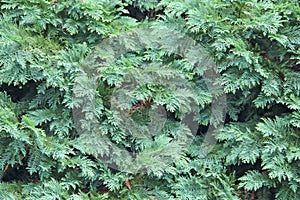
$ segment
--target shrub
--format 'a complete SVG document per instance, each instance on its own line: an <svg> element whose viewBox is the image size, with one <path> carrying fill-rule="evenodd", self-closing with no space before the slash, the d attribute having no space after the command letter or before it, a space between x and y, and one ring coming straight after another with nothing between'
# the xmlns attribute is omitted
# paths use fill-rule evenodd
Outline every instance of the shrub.
<svg viewBox="0 0 300 200"><path fill-rule="evenodd" d="M0 153L0 199L191 199L300 199L299 161L300 157L299 131L300 125L300 32L299 28L300 4L294 0L271 1L241 0L227 1L189 0L131 1L79 0L63 1L29 0L2 0L0 4L1 13L0 26L0 86ZM187 58L193 51L182 51L179 38L183 35L204 47L217 66L211 70L205 64L208 54L203 53L192 62ZM163 128L158 132L151 123L152 129L156 134L147 133L153 108L164 108ZM197 106L196 118L198 127L195 133L188 124L180 123L193 108L189 105ZM223 120L222 112L213 113L215 99L226 96L226 111L224 126L220 127ZM211 130L214 126L214 135L218 141L207 155L201 150ZM137 155L134 164L128 155L117 149L124 149L132 155ZM215 74L216 83L210 85L208 76ZM168 34L154 35L159 30L166 30ZM115 105L112 99L119 95L121 99ZM103 159L112 152L116 154L110 159ZM112 51L117 49L121 51L112 57ZM139 42L132 40L131 36L141 38ZM136 81L133 87L123 83L133 83L132 79ZM113 44L115 49L111 49L104 44ZM153 121L156 125L161 126L162 121ZM150 33L135 30L151 30ZM192 143L185 144L192 137Z"/></svg>

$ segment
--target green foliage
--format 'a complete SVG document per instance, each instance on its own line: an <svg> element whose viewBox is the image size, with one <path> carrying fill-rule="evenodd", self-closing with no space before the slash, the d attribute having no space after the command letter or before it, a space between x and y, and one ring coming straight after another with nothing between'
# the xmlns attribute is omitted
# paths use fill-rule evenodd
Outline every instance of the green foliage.
<svg viewBox="0 0 300 200"><path fill-rule="evenodd" d="M300 6L297 0L266 1L244 0L223 1L219 0L162 0L158 1L82 0L61 1L53 0L1 0L0 5L0 143L0 199L156 199L284 199L295 200L300 199L300 67ZM219 128L223 118L222 113L213 112L215 99L226 95L226 116L224 127ZM181 34L193 39L206 49L209 55L184 46ZM212 128L218 141L210 153L206 155L202 148ZM195 132L186 124L180 123L191 110L197 110L193 120L200 126ZM211 84L208 75L220 73L217 80L223 87ZM166 118L156 118L158 108L164 108ZM143 21L131 11L132 6L139 13L148 17ZM212 56L216 65L215 71L209 71L211 61L207 56ZM102 157L112 158L106 160L117 164L119 171ZM113 99L118 96L117 104ZM165 35L160 30L168 31Z"/></svg>
<svg viewBox="0 0 300 200"><path fill-rule="evenodd" d="M75 0L62 2L63 1L47 1L45 0L41 1L37 0L33 1L12 1L8 0L1 2L1 8L4 14L9 16L27 29L37 33L42 33L44 36L50 38L55 37L60 40L58 41L71 43L84 41L89 42L99 41L99 39L125 29L133 23L133 20L119 16L125 11L122 2L118 0L110 1Z"/></svg>

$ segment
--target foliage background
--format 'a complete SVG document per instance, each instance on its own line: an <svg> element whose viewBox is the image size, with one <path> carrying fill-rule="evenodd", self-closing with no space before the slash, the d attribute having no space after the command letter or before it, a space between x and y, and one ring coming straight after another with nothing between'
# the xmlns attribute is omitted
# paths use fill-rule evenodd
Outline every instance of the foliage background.
<svg viewBox="0 0 300 200"><path fill-rule="evenodd" d="M0 106L0 171L0 199L186 199L300 199L300 143L299 137L300 127L300 6L297 0L211 0L175 0L127 1L115 0L72 0L68 1L52 0L1 0L0 41ZM204 102L198 119L201 129L195 140L178 161L164 168L139 174L129 174L111 169L91 155L78 137L72 115L74 104L72 93L76 77L86 57L100 42L122 32L137 27L166 28L179 31L186 34L200 43L211 53L217 64L227 98L227 110L225 126L217 135L219 141L212 152L204 158L199 154L198 148L209 122L209 116L206 109L210 103L209 92L202 88L200 82L198 89L204 93L197 98ZM113 142L124 141L123 145L135 148L134 144L120 132L109 114L109 107L104 98L116 83L120 74L141 64L156 61L180 71L196 84L201 80L201 75L179 57L162 51L146 51L128 55L103 75L103 80L110 80L110 85L105 81L99 87L103 107L100 109L109 134L114 134ZM170 134L175 136L176 116L170 122ZM179 107L169 110L170 114L178 112ZM170 106L172 102L163 99L164 105Z"/></svg>

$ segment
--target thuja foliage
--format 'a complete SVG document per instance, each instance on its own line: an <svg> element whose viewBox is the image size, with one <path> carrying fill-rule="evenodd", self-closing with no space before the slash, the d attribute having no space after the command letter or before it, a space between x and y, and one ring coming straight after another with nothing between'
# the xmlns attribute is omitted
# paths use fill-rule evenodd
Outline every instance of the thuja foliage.
<svg viewBox="0 0 300 200"><path fill-rule="evenodd" d="M0 87L0 199L179 199L300 199L300 48L300 6L297 0L268 1L220 0L153 0L149 1L117 0L72 0L68 1L52 0L0 0L0 7ZM176 52L173 38L165 38L162 45L146 45L142 48L121 34L125 31L133 31L137 29L172 31L185 35L204 47L216 64L214 72L220 74L216 81L223 86L215 90L209 89L205 74L209 71L203 63L189 62L184 55ZM164 108L166 117L164 128L156 135L146 134L142 137L144 129L151 119L151 110L160 106ZM189 102L193 102L199 110L195 117L199 126L194 136L190 128L180 122L191 108ZM218 126L222 120L222 115L211 116L215 97L226 96L226 114L223 129ZM218 141L207 156L200 150L210 126L215 127L214 135ZM102 42L114 42L114 38L123 38L114 48L131 50L110 58ZM114 151L115 155L109 155L112 147L126 150L132 154L137 154L135 165L128 169L128 165L132 162L120 152ZM127 120L116 112L125 113L137 126L126 126ZM186 80L191 87L182 89L183 82L171 82L179 76L181 80ZM101 157L110 156L115 164L120 164L117 168L104 161ZM119 95L124 96L125 100L113 105L112 98ZM135 87L125 88L124 83L133 77ZM183 146L180 142L190 139L194 140ZM169 80L168 85L159 80ZM82 110L81 104L88 103ZM81 121L78 116L84 116ZM92 141L89 146L86 141Z"/></svg>

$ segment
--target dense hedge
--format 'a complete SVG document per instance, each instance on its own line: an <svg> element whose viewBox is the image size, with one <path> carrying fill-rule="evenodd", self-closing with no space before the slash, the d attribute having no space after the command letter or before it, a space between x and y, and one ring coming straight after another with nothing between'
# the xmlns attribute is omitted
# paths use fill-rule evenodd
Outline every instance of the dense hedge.
<svg viewBox="0 0 300 200"><path fill-rule="evenodd" d="M149 1L119 0L0 0L0 7L0 161L0 199L204 199L269 199L300 200L300 10L300 6L297 0L154 0ZM165 108L164 128L155 134L143 135L145 126L150 123L152 108ZM182 36L201 45L206 50L191 63L189 55L182 52L180 40ZM198 108L195 118L198 127L195 133L187 124L181 123L187 113L192 109L191 103ZM203 143L212 132L218 141L207 155L203 153ZM226 96L226 102L218 112L213 112L216 100ZM115 149L124 149L132 155L138 154L134 162L119 151L110 154ZM136 82L134 87L127 88L123 86L130 77ZM114 104L112 100L115 95L123 95L123 100ZM208 54L216 65L209 61L210 70L206 67ZM138 44L131 40L131 35L140 39ZM210 85L209 78L214 74L214 83ZM113 50L121 53L110 57ZM111 50L106 44L114 45ZM156 124L161 125L159 120L151 124Z"/></svg>

